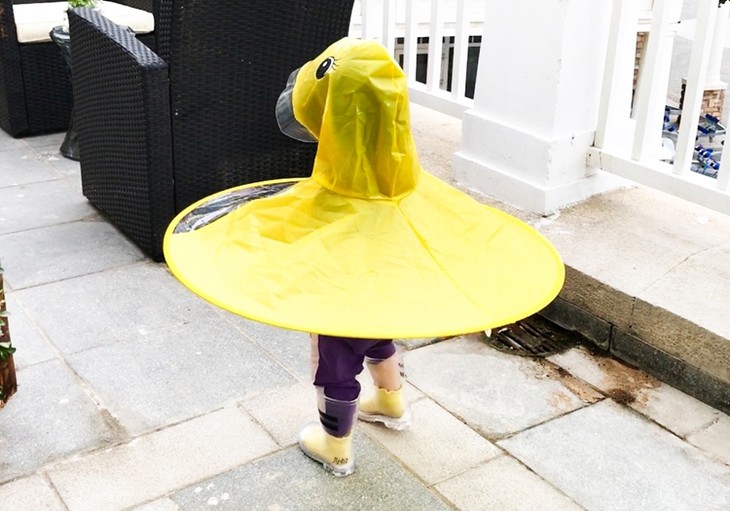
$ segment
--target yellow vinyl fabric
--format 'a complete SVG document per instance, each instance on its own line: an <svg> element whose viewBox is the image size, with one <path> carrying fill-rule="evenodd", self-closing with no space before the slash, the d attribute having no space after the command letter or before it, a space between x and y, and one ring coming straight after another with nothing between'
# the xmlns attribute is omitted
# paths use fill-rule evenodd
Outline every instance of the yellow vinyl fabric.
<svg viewBox="0 0 730 511"><path fill-rule="evenodd" d="M292 185L272 196L251 200L194 230L175 229L190 212L232 194L277 182L257 183L222 192L190 206L174 219L163 240L166 260L172 273L193 291L221 307L251 319L286 328L329 335L365 338L406 338L455 335L506 325L535 313L552 301L562 287L565 267L553 246L534 229L512 216L482 204L421 169L410 129L409 108L406 79L402 71L380 43L346 38L336 42L298 71L291 96L295 118L319 141L311 178L291 181Z"/></svg>

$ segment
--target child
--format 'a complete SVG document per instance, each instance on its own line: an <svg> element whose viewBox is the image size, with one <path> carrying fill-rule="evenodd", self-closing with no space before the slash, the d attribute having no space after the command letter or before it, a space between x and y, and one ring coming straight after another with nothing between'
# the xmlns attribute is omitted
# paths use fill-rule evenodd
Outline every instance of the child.
<svg viewBox="0 0 730 511"><path fill-rule="evenodd" d="M337 476L350 475L354 466L351 443L355 416L396 429L406 428L412 419L403 392L393 339L450 336L506 325L539 311L555 297L563 284L564 268L557 251L538 233L517 219L482 204L427 173L420 166L410 128L408 88L403 71L380 43L346 38L332 44L320 56L293 72L275 107L280 130L297 140L319 142L311 177L303 180L279 180L252 184L219 193L187 208L174 220L166 234L164 248L169 269L190 288L215 304L251 319L297 331L312 332L314 383L318 391L320 423L306 426L298 441L303 451ZM198 223L184 220L218 203L231 203L225 198L260 197L273 188L277 193L237 205ZM376 384L373 395L359 402L360 387L355 378L365 361Z"/></svg>

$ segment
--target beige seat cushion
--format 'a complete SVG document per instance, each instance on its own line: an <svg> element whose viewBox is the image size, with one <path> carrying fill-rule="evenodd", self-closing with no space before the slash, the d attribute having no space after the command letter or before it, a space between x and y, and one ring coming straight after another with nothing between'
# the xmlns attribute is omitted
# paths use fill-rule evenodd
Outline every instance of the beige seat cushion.
<svg viewBox="0 0 730 511"><path fill-rule="evenodd" d="M22 43L45 42L51 41L49 34L54 27L67 24L66 11L69 7L67 1L24 4L18 4L13 6L18 42ZM132 28L137 33L148 33L154 30L154 18L152 13L109 1L99 1L96 9L104 16L115 23Z"/></svg>

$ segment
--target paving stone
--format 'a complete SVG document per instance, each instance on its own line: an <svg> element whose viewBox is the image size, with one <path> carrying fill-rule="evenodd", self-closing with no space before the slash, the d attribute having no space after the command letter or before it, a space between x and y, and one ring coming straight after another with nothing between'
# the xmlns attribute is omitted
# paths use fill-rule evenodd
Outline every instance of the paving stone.
<svg viewBox="0 0 730 511"><path fill-rule="evenodd" d="M276 388L260 392L244 400L240 405L250 414L267 430L280 446L290 446L297 443L297 437L299 432L305 424L318 420L316 391L311 382L307 381L288 386Z"/></svg>
<svg viewBox="0 0 730 511"><path fill-rule="evenodd" d="M438 491L461 511L579 511L583 508L521 464L508 456L501 456L495 459L461 474L436 486Z"/></svg>
<svg viewBox="0 0 730 511"><path fill-rule="evenodd" d="M712 424L693 434L688 437L689 442L695 445L704 451L714 456L730 466L730 416L721 414Z"/></svg>
<svg viewBox="0 0 730 511"><path fill-rule="evenodd" d="M180 509L171 499L167 498L163 498L141 506L133 508L131 511L180 511Z"/></svg>
<svg viewBox="0 0 730 511"><path fill-rule="evenodd" d="M730 264L730 217L725 217L725 231L720 236L717 229L713 229L714 235L711 247L701 251L694 252L660 279L638 295L640 299L662 310L668 311L726 339L730 337L730 323L726 317L727 305L730 301L730 272L726 271ZM632 328L639 332L647 332L640 337L652 339L652 328L656 337L660 337L664 329L658 325L644 324L644 321L651 321L651 317L645 318L636 313L632 320ZM683 339L665 340L669 353L682 354L691 360L689 352L698 348L692 343L686 343ZM677 290L682 290L682 299L677 299ZM701 288L697 288L697 282L702 282Z"/></svg>
<svg viewBox="0 0 730 511"><path fill-rule="evenodd" d="M36 475L28 478L20 479L7 484L0 487L0 502L3 510L12 511L67 511L63 505L55 492L49 486L41 476Z"/></svg>
<svg viewBox="0 0 730 511"><path fill-rule="evenodd" d="M706 372L693 366L686 361L669 354L630 334L615 328L612 335L611 348L611 353L622 360L624 360L650 374L725 413L730 413L730 393L728 393L728 383L712 376ZM686 338L695 340L691 336Z"/></svg>
<svg viewBox="0 0 730 511"><path fill-rule="evenodd" d="M730 467L712 459L699 450L637 414L611 401L607 400L538 426L498 443L505 449L550 483L591 511L633 511L665 509L688 510L722 510L730 508Z"/></svg>
<svg viewBox="0 0 730 511"><path fill-rule="evenodd" d="M623 404L627 404L680 436L685 436L719 418L720 412L692 397L638 370L632 368L611 357L596 355L582 346L551 357L550 360L577 377L591 384Z"/></svg>
<svg viewBox="0 0 730 511"><path fill-rule="evenodd" d="M27 150L22 155L12 159L1 157L2 153L0 153L0 188L12 187L40 182L56 180L60 177L48 163L46 160L33 151Z"/></svg>
<svg viewBox="0 0 730 511"><path fill-rule="evenodd" d="M429 484L433 484L453 476L499 455L501 450L476 433L459 420L429 399L422 399L411 405L414 419L410 429L403 431L394 431L377 424L360 423L363 430L372 438L376 440L421 478Z"/></svg>
<svg viewBox="0 0 730 511"><path fill-rule="evenodd" d="M173 328L140 335L132 335L129 340L97 347L68 356L69 362L82 378L91 386L101 402L129 433L136 435L184 420L242 399L250 393L277 386L294 384L295 379L227 323L207 320L190 323Z"/></svg>
<svg viewBox="0 0 730 511"><path fill-rule="evenodd" d="M446 409L489 438L497 438L513 433L583 406L583 402L558 381L546 376L540 364L528 358L502 353L471 337L461 337L407 352L405 358L409 380L412 384Z"/></svg>
<svg viewBox="0 0 730 511"><path fill-rule="evenodd" d="M369 511L408 510L431 511L451 509L383 451L362 435L355 439L356 473L346 478L336 478L325 472L320 464L309 459L296 446L236 469L213 479L196 484L170 496L183 511L199 511L219 508L252 511L286 510L291 511L331 510L346 511Z"/></svg>
<svg viewBox="0 0 730 511"><path fill-rule="evenodd" d="M8 161L17 159L19 154L21 154L28 149L28 145L25 140L13 138L3 132L4 133L0 133L0 152L5 153L0 156Z"/></svg>
<svg viewBox="0 0 730 511"><path fill-rule="evenodd" d="M3 248L3 266L6 271L4 277L16 291L24 288L67 279L97 272L114 267L141 261L144 257L140 250L124 237L111 225L102 221L73 222L30 230L13 234L0 235L0 244Z"/></svg>
<svg viewBox="0 0 730 511"><path fill-rule="evenodd" d="M138 263L24 290L15 293L30 315L34 317L55 345L64 353L72 353L116 341L128 341L140 335L196 321L215 320L225 323L210 305L187 289L168 273L164 265L148 262ZM74 298L58 301L58 296Z"/></svg>
<svg viewBox="0 0 730 511"><path fill-rule="evenodd" d="M27 145L33 148L38 149L59 148L65 137L66 133L65 131L61 132L24 137L23 140Z"/></svg>
<svg viewBox="0 0 730 511"><path fill-rule="evenodd" d="M19 390L0 413L0 483L16 477L32 473L48 463L88 450L108 445L118 439L110 425L105 421L102 414L81 388L73 374L59 361L53 360L22 369L17 372Z"/></svg>
<svg viewBox="0 0 730 511"><path fill-rule="evenodd" d="M58 148L52 147L44 147L39 149L38 152L39 158L44 158L50 166L62 175L66 177L74 177L78 179L78 183L80 184L80 163L65 157L60 153ZM80 186L78 189L79 193L81 192Z"/></svg>
<svg viewBox="0 0 730 511"><path fill-rule="evenodd" d="M311 371L309 354L310 350L310 342L308 333L285 329L250 320L222 310L221 314L238 327L241 331L273 356L279 362L299 378L309 380Z"/></svg>
<svg viewBox="0 0 730 511"><path fill-rule="evenodd" d="M633 188L599 195L562 211L558 221L543 225L541 232L547 236L562 255L567 265L616 290L621 290L634 298L661 280L687 258L718 244L718 233L730 226L730 220L720 213L706 211L710 221L702 223L694 221L698 207L694 205L645 188Z"/></svg>
<svg viewBox="0 0 730 511"><path fill-rule="evenodd" d="M98 215L86 199L72 190L64 180L54 180L4 188L0 188L0 234L17 232L51 225L94 217Z"/></svg>
<svg viewBox="0 0 730 511"><path fill-rule="evenodd" d="M14 292L5 293L9 315L6 319L9 325L11 342L17 350L14 355L14 361L17 369L55 358L56 354L48 340L26 313L23 307L15 299Z"/></svg>
<svg viewBox="0 0 730 511"><path fill-rule="evenodd" d="M632 318L632 322L629 333L647 344L672 356L697 369L701 372L724 383L725 387L730 387L730 325L723 325L721 333L706 328L700 318L696 322L678 315L672 311L637 298ZM722 319L714 319L715 327L723 323L728 323L725 310L720 306L714 310ZM730 290L727 297L722 297L708 290L708 300L722 300L722 303L730 303ZM730 267L730 245L728 245L728 255L722 258L723 267ZM728 276L724 285L730 288L730 276ZM725 398L726 406L730 406L730 398ZM698 279L699 283L706 279ZM704 293L704 289L696 292ZM718 273L723 271L718 269Z"/></svg>
<svg viewBox="0 0 730 511"><path fill-rule="evenodd" d="M116 511L161 497L176 489L216 475L276 450L276 444L244 411L234 408L226 408L136 439L129 443L117 446L56 467L48 471L48 475L70 511Z"/></svg>

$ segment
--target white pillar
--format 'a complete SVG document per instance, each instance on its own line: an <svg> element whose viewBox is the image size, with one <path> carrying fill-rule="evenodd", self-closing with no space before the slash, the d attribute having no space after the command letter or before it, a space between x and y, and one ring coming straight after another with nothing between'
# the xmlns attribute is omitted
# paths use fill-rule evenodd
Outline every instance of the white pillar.
<svg viewBox="0 0 730 511"><path fill-rule="evenodd" d="M455 156L454 175L461 183L519 208L545 214L617 186L618 180L602 172L589 171L586 165L587 150L593 143L597 120L611 11L611 0L511 0L485 0L487 6L473 109L464 113L462 144Z"/></svg>

